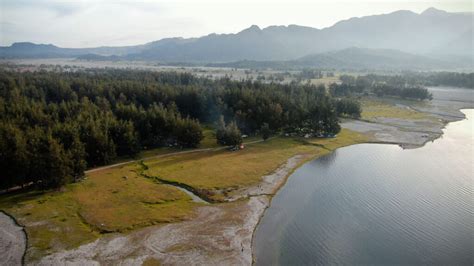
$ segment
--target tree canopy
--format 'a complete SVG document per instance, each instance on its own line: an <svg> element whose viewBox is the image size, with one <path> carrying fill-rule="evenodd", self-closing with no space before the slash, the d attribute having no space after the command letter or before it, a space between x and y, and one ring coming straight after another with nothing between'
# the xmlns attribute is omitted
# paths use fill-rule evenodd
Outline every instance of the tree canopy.
<svg viewBox="0 0 474 266"><path fill-rule="evenodd" d="M201 123L214 124L222 115L228 138L220 143L226 145L235 145L241 142L241 134L257 134L262 128L271 132L288 132L322 134L335 134L340 130L335 101L323 86L288 84L266 84L248 81L232 81L227 78L216 80L196 77L186 73L101 69L89 69L72 72L16 72L0 70L0 160L1 167L0 188L33 183L43 187L55 187L79 179L87 168L111 163L118 157L133 156L142 150L163 146L197 147L203 137Z"/></svg>

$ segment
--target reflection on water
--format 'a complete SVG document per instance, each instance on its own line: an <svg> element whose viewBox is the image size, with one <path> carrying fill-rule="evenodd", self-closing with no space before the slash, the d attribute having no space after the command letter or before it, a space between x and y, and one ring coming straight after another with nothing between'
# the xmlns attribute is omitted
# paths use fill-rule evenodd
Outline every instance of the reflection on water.
<svg viewBox="0 0 474 266"><path fill-rule="evenodd" d="M327 155L320 158L317 161L315 160L309 163L313 164L317 164L326 167L328 167L335 161L338 151L339 150L335 150L335 151Z"/></svg>
<svg viewBox="0 0 474 266"><path fill-rule="evenodd" d="M393 145L363 144L340 149L335 153L313 161L298 169L272 201L272 205L266 212L256 232L254 243L257 265L333 264L473 264L473 243L474 221L473 186L474 182L473 123L470 119L449 124L443 137L419 149L405 150ZM474 110L464 110L468 118L474 119Z"/></svg>

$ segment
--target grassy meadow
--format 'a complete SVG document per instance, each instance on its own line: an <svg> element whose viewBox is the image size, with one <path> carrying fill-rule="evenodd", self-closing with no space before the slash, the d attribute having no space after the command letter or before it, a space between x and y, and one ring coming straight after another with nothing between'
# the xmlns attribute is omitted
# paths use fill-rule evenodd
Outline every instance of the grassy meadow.
<svg viewBox="0 0 474 266"><path fill-rule="evenodd" d="M431 119L429 115L409 108L404 106L398 106L395 104L383 99L373 99L365 98L361 100L362 109L361 118L365 120L373 120L380 117L391 118L414 120Z"/></svg>

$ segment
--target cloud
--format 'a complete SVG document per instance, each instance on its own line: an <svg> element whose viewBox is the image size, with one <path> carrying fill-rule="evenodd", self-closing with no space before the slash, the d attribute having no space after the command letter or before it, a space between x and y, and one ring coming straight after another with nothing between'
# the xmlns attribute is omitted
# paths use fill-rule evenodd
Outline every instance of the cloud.
<svg viewBox="0 0 474 266"><path fill-rule="evenodd" d="M55 14L58 17L71 15L80 12L88 7L85 2L77 1L59 1L37 0L1 0L1 5L2 9L9 10L14 10L33 9L45 11L48 11Z"/></svg>

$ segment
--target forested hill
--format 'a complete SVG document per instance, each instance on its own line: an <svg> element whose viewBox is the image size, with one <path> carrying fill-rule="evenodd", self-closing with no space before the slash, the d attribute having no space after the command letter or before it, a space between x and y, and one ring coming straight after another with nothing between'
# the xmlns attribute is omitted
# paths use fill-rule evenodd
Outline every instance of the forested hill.
<svg viewBox="0 0 474 266"><path fill-rule="evenodd" d="M189 74L164 73L124 70L88 70L81 72L58 73L54 72L9 72L0 70L0 170L0 189L32 183L45 188L54 187L82 178L85 168L111 163L117 156L133 156L143 149L163 146L196 147L202 139L202 122L212 126L222 116L230 126L223 128L218 128L218 132L234 131L234 136L241 138L240 132L247 134L255 134L262 129L273 132L296 132L300 134L335 134L340 130L336 108L337 101L327 94L325 88L306 85L263 84L247 81L240 82L223 79L215 81L196 77ZM347 100L338 105L339 114L351 115L352 109L360 113L360 109L346 108L355 104ZM219 143L227 144L226 140Z"/></svg>
<svg viewBox="0 0 474 266"><path fill-rule="evenodd" d="M402 52L397 50L381 49L370 49L364 48L352 47L346 49L304 56L295 60L283 61L265 61L247 60L223 63L215 63L207 64L207 66L218 67L246 68L255 69L264 69L268 68L285 70L292 69L318 68L325 69L360 70L424 70L461 68L472 69L472 62L445 58L439 59Z"/></svg>

